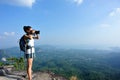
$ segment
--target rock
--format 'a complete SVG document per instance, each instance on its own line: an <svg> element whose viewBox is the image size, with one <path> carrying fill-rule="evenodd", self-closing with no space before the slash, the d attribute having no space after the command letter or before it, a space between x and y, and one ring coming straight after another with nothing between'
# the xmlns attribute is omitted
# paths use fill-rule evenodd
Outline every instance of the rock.
<svg viewBox="0 0 120 80"><path fill-rule="evenodd" d="M53 74L55 73L49 72L36 72L32 74L32 78L34 78L31 80L68 80L64 78L64 77ZM5 71L1 69L0 70L1 70L1 74L3 74L3 76L0 76L0 80L26 80L29 78L24 76L26 76L26 71L14 71L10 74L3 73L5 72Z"/></svg>
<svg viewBox="0 0 120 80"><path fill-rule="evenodd" d="M7 74L11 74L12 71L14 67L13 65L8 65L10 66L4 66L3 68Z"/></svg>
<svg viewBox="0 0 120 80"><path fill-rule="evenodd" d="M6 76L6 75L11 73L13 66L1 66L0 69L0 76Z"/></svg>
<svg viewBox="0 0 120 80"><path fill-rule="evenodd" d="M64 77L53 74L55 73L49 72L50 73L44 72L39 72L34 74L36 74L36 75L34 79L32 80L68 80L64 78Z"/></svg>
<svg viewBox="0 0 120 80"><path fill-rule="evenodd" d="M6 76L6 73L4 69L0 69L0 76Z"/></svg>
<svg viewBox="0 0 120 80"><path fill-rule="evenodd" d="M44 73L40 72L38 74L37 72L36 78L35 76L34 80L52 80L51 75L47 73L42 72Z"/></svg>

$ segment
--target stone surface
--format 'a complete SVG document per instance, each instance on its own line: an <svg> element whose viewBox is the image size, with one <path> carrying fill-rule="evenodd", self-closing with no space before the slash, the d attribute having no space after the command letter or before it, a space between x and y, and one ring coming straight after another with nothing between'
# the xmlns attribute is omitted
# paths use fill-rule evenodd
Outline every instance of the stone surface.
<svg viewBox="0 0 120 80"><path fill-rule="evenodd" d="M47 72L35 72L37 73L33 73L33 80L66 80L64 77L58 76L53 73ZM12 75L8 74L4 76L0 76L0 80L27 80L26 73L26 71L14 71L10 74Z"/></svg>

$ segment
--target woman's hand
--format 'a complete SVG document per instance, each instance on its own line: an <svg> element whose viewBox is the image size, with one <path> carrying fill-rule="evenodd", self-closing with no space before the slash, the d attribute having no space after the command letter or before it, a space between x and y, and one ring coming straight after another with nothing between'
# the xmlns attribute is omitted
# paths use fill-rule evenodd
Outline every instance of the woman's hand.
<svg viewBox="0 0 120 80"><path fill-rule="evenodd" d="M39 39L39 34L35 34L35 36L33 36L33 39Z"/></svg>

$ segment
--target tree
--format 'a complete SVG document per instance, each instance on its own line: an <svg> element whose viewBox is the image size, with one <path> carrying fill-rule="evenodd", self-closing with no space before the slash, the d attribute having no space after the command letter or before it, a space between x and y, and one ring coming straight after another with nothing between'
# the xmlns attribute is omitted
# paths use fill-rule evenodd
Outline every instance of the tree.
<svg viewBox="0 0 120 80"><path fill-rule="evenodd" d="M24 70L25 69L24 62L24 58L20 57L22 58L18 58L14 57L13 58L9 58L6 60L10 61L10 64L13 64L16 70Z"/></svg>

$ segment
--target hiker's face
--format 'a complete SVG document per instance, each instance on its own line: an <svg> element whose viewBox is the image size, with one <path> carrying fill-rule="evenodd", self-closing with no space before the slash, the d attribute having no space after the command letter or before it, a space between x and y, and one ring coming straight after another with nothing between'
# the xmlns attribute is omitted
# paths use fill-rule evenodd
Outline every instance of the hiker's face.
<svg viewBox="0 0 120 80"><path fill-rule="evenodd" d="M27 29L27 33L30 34L34 34L35 33L35 29L34 31L31 27L28 31Z"/></svg>
<svg viewBox="0 0 120 80"><path fill-rule="evenodd" d="M33 29L31 28L30 27L27 31L28 34L32 34Z"/></svg>

